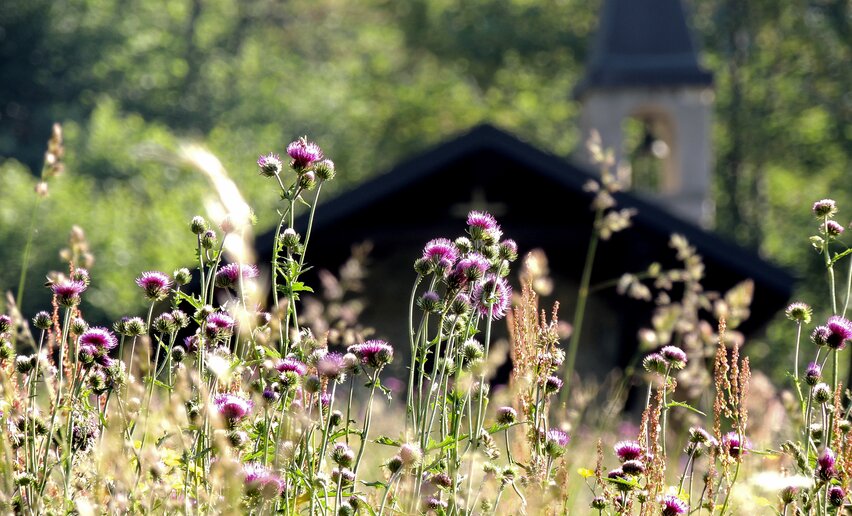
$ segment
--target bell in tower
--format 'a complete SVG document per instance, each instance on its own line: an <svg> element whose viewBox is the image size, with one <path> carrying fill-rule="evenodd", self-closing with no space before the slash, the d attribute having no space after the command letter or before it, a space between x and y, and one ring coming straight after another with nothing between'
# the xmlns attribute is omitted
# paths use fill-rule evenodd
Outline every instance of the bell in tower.
<svg viewBox="0 0 852 516"><path fill-rule="evenodd" d="M711 194L711 120L713 97L713 75L701 67L680 0L605 0L593 49L584 78L574 91L574 95L581 103L581 127L584 143L595 129L599 133L604 147L613 148L617 161L629 163L633 171L630 183L635 193L648 197L680 217L705 227L712 226L714 209ZM585 149L580 149L581 160L589 161Z"/></svg>

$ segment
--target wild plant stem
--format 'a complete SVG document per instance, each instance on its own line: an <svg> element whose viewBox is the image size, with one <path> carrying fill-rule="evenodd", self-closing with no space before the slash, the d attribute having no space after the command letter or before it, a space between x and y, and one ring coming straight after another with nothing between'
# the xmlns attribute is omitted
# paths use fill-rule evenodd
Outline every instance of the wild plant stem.
<svg viewBox="0 0 852 516"><path fill-rule="evenodd" d="M838 314L837 305L834 268L831 260L829 244L830 240L828 232L828 227L829 215L824 216L823 233L823 253L826 267L828 272L832 307L832 314L836 315Z"/></svg>
<svg viewBox="0 0 852 516"><path fill-rule="evenodd" d="M599 238L597 227L603 215L603 210L597 209L590 238L578 293L577 303L572 321L573 329L569 343L564 385L561 396L563 401L569 400L571 383L574 373L576 356L581 336L586 305L589 293L589 288L594 261Z"/></svg>
<svg viewBox="0 0 852 516"><path fill-rule="evenodd" d="M42 196L37 194L30 217L30 223L27 234L27 238L22 257L21 270L15 303L20 309L22 306L24 291L29 262L29 257L34 236L39 212L38 210L42 201Z"/></svg>
<svg viewBox="0 0 852 516"><path fill-rule="evenodd" d="M361 432L361 440L358 453L353 468L353 474L357 479L357 475L366 446L371 420L372 410L372 406L374 398L374 394L377 386L380 369L376 369L371 380L371 389L366 411L365 416L364 425Z"/></svg>

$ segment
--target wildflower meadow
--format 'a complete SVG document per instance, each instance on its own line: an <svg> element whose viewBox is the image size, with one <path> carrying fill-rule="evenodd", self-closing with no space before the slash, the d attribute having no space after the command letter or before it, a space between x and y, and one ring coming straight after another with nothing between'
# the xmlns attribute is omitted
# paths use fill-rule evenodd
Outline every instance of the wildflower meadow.
<svg viewBox="0 0 852 516"><path fill-rule="evenodd" d="M280 191L273 255L254 256L245 236L251 232L252 213L248 208L186 221L185 260L170 271L140 270L130 288L148 308L107 324L89 323L79 304L97 277L86 270L86 236L75 232L58 273L50 273L41 312L20 314L20 293L8 293L0 324L0 509L13 514L292 514L320 515L473 514L713 515L754 514L811 515L848 514L852 468L852 403L838 372L852 334L848 313L852 288L852 251L843 241L846 220L832 199L796 208L813 211L813 258L826 268L826 296L809 302L832 315L820 321L806 302L790 304L788 344L797 357L783 386L781 423L769 432L752 409L774 400L755 391L747 344L734 331L748 308L734 293L709 293L702 289L703 260L683 237L672 234L671 247L679 267L626 273L617 286L624 295L668 300L656 307L668 326L652 325L632 368L596 382L575 367L596 244L630 228L632 211L618 209L612 157L592 141L601 170L600 180L589 182L595 226L570 327L560 320L559 306L542 306L533 288L535 256L519 256L518 246L489 212L472 210L454 235L435 235L411 261L410 277L391 279L408 306L407 342L360 338L348 347L330 344L327 334L314 333L303 315L303 297L310 292L312 225L324 185L335 178L335 165L314 142L299 137L280 154L266 153L257 160L257 179ZM49 144L38 195L63 165L62 131L57 125ZM508 345L493 338L498 325L509 330ZM28 271L29 243L22 253L21 285ZM498 380L497 368L510 363L508 380ZM296 228L296 212L306 213L307 227Z"/></svg>

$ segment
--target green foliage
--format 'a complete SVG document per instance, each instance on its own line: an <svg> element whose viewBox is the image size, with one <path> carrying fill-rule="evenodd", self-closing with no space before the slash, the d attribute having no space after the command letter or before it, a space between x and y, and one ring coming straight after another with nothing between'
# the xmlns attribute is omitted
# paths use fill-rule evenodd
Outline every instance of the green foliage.
<svg viewBox="0 0 852 516"><path fill-rule="evenodd" d="M15 158L33 170L39 169L51 122L66 124L69 174L54 185L37 238L30 288L56 263L55 237L76 222L86 229L98 260L96 285L129 278L133 270L147 266L174 267L191 262L182 230L187 217L202 210L202 181L159 159L179 138L200 140L221 158L228 172L260 215L258 230L274 226L275 192L253 178L252 160L257 149L280 151L295 137L309 132L336 161L340 180L330 186L329 195L386 169L411 154L481 121L493 122L554 153L566 155L576 146L578 106L569 93L581 77L601 3L574 0L366 1L176 0L163 5L139 0L9 0L0 14L0 100L0 157ZM808 289L825 273L809 256L807 246L791 245L791 239L805 240L813 223L808 212L788 209L830 195L842 206L852 205L852 187L847 178L852 158L848 86L852 81L849 13L844 1L804 2L714 0L686 3L703 50L703 61L716 75L715 157L719 231L787 266L807 271L802 298L813 301L817 293ZM8 186L3 192L3 289L13 287L32 197L25 166L8 159L2 167ZM103 291L98 306L114 317L134 305L115 291ZM127 228L109 242L102 226L116 224ZM155 241L163 244L154 249L140 244Z"/></svg>

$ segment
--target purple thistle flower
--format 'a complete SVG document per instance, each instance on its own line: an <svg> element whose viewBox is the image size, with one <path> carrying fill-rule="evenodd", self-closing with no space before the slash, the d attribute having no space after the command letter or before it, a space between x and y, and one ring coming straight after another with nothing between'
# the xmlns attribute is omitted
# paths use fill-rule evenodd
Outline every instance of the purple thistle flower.
<svg viewBox="0 0 852 516"><path fill-rule="evenodd" d="M274 153L270 153L267 155L262 155L258 158L257 163L261 175L267 177L272 177L278 175L282 169L282 163L279 155Z"/></svg>
<svg viewBox="0 0 852 516"><path fill-rule="evenodd" d="M557 429L550 429L546 434L546 442L555 444L558 446L563 448L567 446L570 440L569 435L565 432L561 430Z"/></svg>
<svg viewBox="0 0 852 516"><path fill-rule="evenodd" d="M645 467L644 463L640 460L629 460L624 462L622 466L622 470L629 475L640 475L645 472Z"/></svg>
<svg viewBox="0 0 852 516"><path fill-rule="evenodd" d="M555 376L549 376L545 379L545 383L544 385L546 393L551 394L555 393L559 391L563 385L563 381Z"/></svg>
<svg viewBox="0 0 852 516"><path fill-rule="evenodd" d="M722 436L722 442L721 444L724 451L733 458L737 458L748 453L748 450L751 445L747 438L742 439L745 442L741 442L740 437L737 432L731 431Z"/></svg>
<svg viewBox="0 0 852 516"><path fill-rule="evenodd" d="M788 319L798 322L808 324L811 322L812 312L812 308L804 302L795 302L788 305L785 311L785 314Z"/></svg>
<svg viewBox="0 0 852 516"><path fill-rule="evenodd" d="M478 253L470 253L458 261L453 272L453 276L463 285L468 281L475 281L482 278L488 270L490 266L490 262L485 257Z"/></svg>
<svg viewBox="0 0 852 516"><path fill-rule="evenodd" d="M188 353L193 353L198 351L199 339L199 335L191 335L184 338L183 343L184 343L184 347Z"/></svg>
<svg viewBox="0 0 852 516"><path fill-rule="evenodd" d="M836 476L837 472L835 467L836 459L834 452L827 447L819 457L818 456L817 462L816 475L822 480L827 481Z"/></svg>
<svg viewBox="0 0 852 516"><path fill-rule="evenodd" d="M690 442L698 444L705 444L712 443L715 439L708 431L700 427L694 426L689 428Z"/></svg>
<svg viewBox="0 0 852 516"><path fill-rule="evenodd" d="M352 353L360 359L362 364L375 368L379 368L389 363L393 360L393 348L386 341L380 340L369 340L363 343L347 347L348 352Z"/></svg>
<svg viewBox="0 0 852 516"><path fill-rule="evenodd" d="M814 386L819 383L822 378L822 371L821 367L818 363L810 362L805 372L805 383L810 386Z"/></svg>
<svg viewBox="0 0 852 516"><path fill-rule="evenodd" d="M266 467L257 463L251 463L243 465L244 482L247 494L251 496L256 495L266 499L272 499L282 494L285 488L286 484L282 479L273 473Z"/></svg>
<svg viewBox="0 0 852 516"><path fill-rule="evenodd" d="M621 468L617 468L612 470L607 473L607 478L614 480L625 480L627 476L626 472Z"/></svg>
<svg viewBox="0 0 852 516"><path fill-rule="evenodd" d="M844 232L845 228L839 223L833 220L830 220L823 224L824 231L827 235L831 237L835 237L840 235Z"/></svg>
<svg viewBox="0 0 852 516"><path fill-rule="evenodd" d="M157 301L165 299L169 294L172 283L168 275L158 271L143 272L136 280L136 284L144 290L147 298L152 301Z"/></svg>
<svg viewBox="0 0 852 516"><path fill-rule="evenodd" d="M827 494L829 503L834 507L841 507L845 498L846 494L844 490L841 486L834 485L829 488Z"/></svg>
<svg viewBox="0 0 852 516"><path fill-rule="evenodd" d="M501 424L506 425L515 423L517 420L517 411L513 408L508 406L504 406L497 409L496 418L498 423Z"/></svg>
<svg viewBox="0 0 852 516"><path fill-rule="evenodd" d="M852 322L845 318L840 316L830 316L826 325L830 332L830 333L827 339L827 344L831 349L841 350L845 348L847 340L852 339Z"/></svg>
<svg viewBox="0 0 852 516"><path fill-rule="evenodd" d="M3 313L0 317L0 333L4 333L9 331L12 325L12 321L10 317Z"/></svg>
<svg viewBox="0 0 852 516"><path fill-rule="evenodd" d="M424 248L422 258L430 262L435 265L446 265L448 262L450 267L458 258L458 250L454 243L445 238L438 238L428 241Z"/></svg>
<svg viewBox="0 0 852 516"><path fill-rule="evenodd" d="M276 369L280 372L284 373L287 372L293 372L300 376L304 376L307 372L307 367L305 364L298 360L290 358L285 358L278 361L276 365Z"/></svg>
<svg viewBox="0 0 852 516"><path fill-rule="evenodd" d="M482 316L487 317L490 315L492 320L499 320L506 314L510 306L512 290L507 281L503 278L498 277L494 275L490 275L481 283L474 288L472 294L472 300L474 305Z"/></svg>
<svg viewBox="0 0 852 516"><path fill-rule="evenodd" d="M644 451L640 444L636 441L620 441L614 445L614 451L616 455L621 462L625 462L631 460L638 460L644 458Z"/></svg>
<svg viewBox="0 0 852 516"><path fill-rule="evenodd" d="M99 327L95 327L87 330L80 336L78 341L81 349L85 348L93 350L92 356L100 356L104 355L117 346L117 340L113 333L105 328Z"/></svg>
<svg viewBox="0 0 852 516"><path fill-rule="evenodd" d="M417 305L425 312L430 313L438 312L443 308L439 294L433 291L428 291L423 293L417 301Z"/></svg>
<svg viewBox="0 0 852 516"><path fill-rule="evenodd" d="M467 222L471 236L476 240L487 239L497 241L502 235L502 230L494 217L488 213L483 211L472 211L468 213Z"/></svg>
<svg viewBox="0 0 852 516"><path fill-rule="evenodd" d="M500 258L510 261L516 260L518 256L518 248L517 243L511 239L507 239L499 243L499 253Z"/></svg>
<svg viewBox="0 0 852 516"><path fill-rule="evenodd" d="M214 312L207 316L206 321L206 331L208 336L212 337L229 335L235 324L234 319L229 314L219 311L218 312Z"/></svg>
<svg viewBox="0 0 852 516"><path fill-rule="evenodd" d="M85 282L80 281L67 280L54 284L51 287L52 292L56 297L59 304L66 307L72 307L79 303L80 299L80 294L87 289Z"/></svg>
<svg viewBox="0 0 852 516"><path fill-rule="evenodd" d="M816 216L822 218L827 216L831 216L835 214L837 210L835 201L831 199L822 199L814 203L812 209Z"/></svg>
<svg viewBox="0 0 852 516"><path fill-rule="evenodd" d="M237 395L228 393L218 394L214 399L213 402L218 412L226 419L233 422L241 420L251 412L253 405L252 401Z"/></svg>
<svg viewBox="0 0 852 516"><path fill-rule="evenodd" d="M439 511L437 510L445 511L448 507L448 503L434 496L430 496L423 502L425 509L433 511Z"/></svg>
<svg viewBox="0 0 852 516"><path fill-rule="evenodd" d="M328 353L319 359L316 365L318 375L334 381L342 381L343 379L345 370L344 365L343 355L339 353Z"/></svg>
<svg viewBox="0 0 852 516"><path fill-rule="evenodd" d="M828 343L828 340L832 333L830 329L826 326L816 326L812 332L811 337L812 342L819 347L824 346Z"/></svg>
<svg viewBox="0 0 852 516"><path fill-rule="evenodd" d="M305 137L303 137L290 143L287 147L287 153L292 160L291 165L295 170L302 170L308 167L314 162L323 158L323 154L319 146L313 142L309 142Z"/></svg>
<svg viewBox="0 0 852 516"><path fill-rule="evenodd" d="M689 505L678 497L673 495L665 495L659 500L662 507L662 516L673 516L685 513L689 510Z"/></svg>
<svg viewBox="0 0 852 516"><path fill-rule="evenodd" d="M653 353L646 356L643 360L643 367L647 372L652 373L665 374L668 367L666 359L660 353Z"/></svg>
<svg viewBox="0 0 852 516"><path fill-rule="evenodd" d="M674 346L666 346L660 350L660 354L665 358L672 369L682 369L687 364L687 357L684 351L678 347Z"/></svg>
<svg viewBox="0 0 852 516"><path fill-rule="evenodd" d="M217 287L224 288L237 288L239 285L240 274L244 280L257 278L259 274L258 268L252 264L245 264L231 263L220 268L215 275L215 283Z"/></svg>

